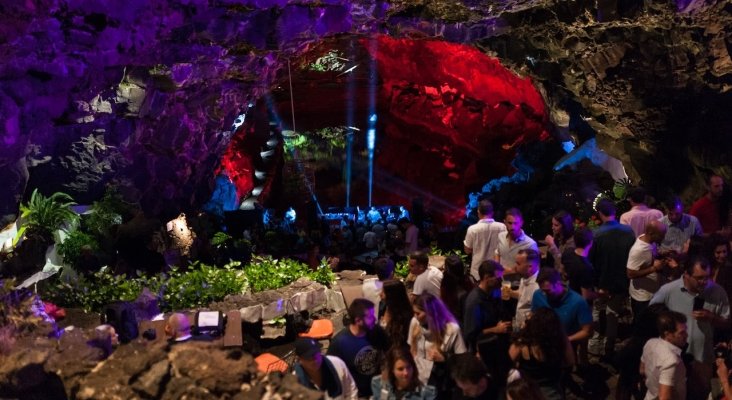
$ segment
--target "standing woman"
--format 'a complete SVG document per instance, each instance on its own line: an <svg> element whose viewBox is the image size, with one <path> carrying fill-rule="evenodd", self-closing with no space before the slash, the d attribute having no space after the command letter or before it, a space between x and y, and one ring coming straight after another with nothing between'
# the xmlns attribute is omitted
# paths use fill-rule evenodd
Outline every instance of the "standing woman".
<svg viewBox="0 0 732 400"><path fill-rule="evenodd" d="M419 374L419 380L423 383L427 383L434 386L440 399L448 398L455 385L451 378L447 367L449 358L453 355L465 353L467 349L463 340L460 328L455 318L439 298L429 293L424 293L415 300L413 307L414 316L410 324L409 343L412 354L415 358Z"/></svg>
<svg viewBox="0 0 732 400"><path fill-rule="evenodd" d="M383 284L383 289L381 293L381 303L385 305L383 314L380 318L380 324L385 330L392 344L400 346L406 345L409 331L410 323L414 313L408 297L405 285L400 280L386 280Z"/></svg>
<svg viewBox="0 0 732 400"><path fill-rule="evenodd" d="M384 367L381 375L374 376L371 383L373 400L432 400L436 398L436 393L434 387L428 385L424 385L419 381L417 373L417 368L413 357L408 347L403 345L394 345L387 353Z"/></svg>
<svg viewBox="0 0 732 400"><path fill-rule="evenodd" d="M545 240L547 247L547 252L553 261L554 267L564 275L564 270L561 261L561 256L565 250L575 247L573 238L575 229L572 215L562 209L553 215L551 229L552 233L546 236Z"/></svg>
<svg viewBox="0 0 732 400"><path fill-rule="evenodd" d="M548 308L540 308L527 320L525 325L509 348L509 356L515 363L522 378L529 378L536 382L544 396L548 400L555 400L564 399L564 390L561 383L564 371L574 364L574 353L560 322L559 318L553 310Z"/></svg>
<svg viewBox="0 0 732 400"><path fill-rule="evenodd" d="M445 267L443 273L443 278L440 285L440 297L451 313L455 316L462 317L464 313L463 311L465 299L474 286L470 278L465 272L465 268L461 258L457 255L450 255L445 258Z"/></svg>

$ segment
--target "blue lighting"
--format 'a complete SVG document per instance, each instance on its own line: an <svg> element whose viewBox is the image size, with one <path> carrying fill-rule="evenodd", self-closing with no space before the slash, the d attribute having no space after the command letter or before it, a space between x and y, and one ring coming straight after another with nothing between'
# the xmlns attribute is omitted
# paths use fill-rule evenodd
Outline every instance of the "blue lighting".
<svg viewBox="0 0 732 400"><path fill-rule="evenodd" d="M238 115L234 122L232 126L232 131L236 131L245 121L246 117L246 114L245 113Z"/></svg>
<svg viewBox="0 0 732 400"><path fill-rule="evenodd" d="M369 119L369 122L376 122L377 120L377 116L376 114L372 114Z"/></svg>
<svg viewBox="0 0 732 400"><path fill-rule="evenodd" d="M566 142L562 142L562 146L563 150L567 153L569 153L574 150L575 146L575 144L571 141L564 141Z"/></svg>
<svg viewBox="0 0 732 400"><path fill-rule="evenodd" d="M373 128L369 128L367 134L367 147L369 151L369 157L372 158L373 156L373 151L375 147L375 129Z"/></svg>

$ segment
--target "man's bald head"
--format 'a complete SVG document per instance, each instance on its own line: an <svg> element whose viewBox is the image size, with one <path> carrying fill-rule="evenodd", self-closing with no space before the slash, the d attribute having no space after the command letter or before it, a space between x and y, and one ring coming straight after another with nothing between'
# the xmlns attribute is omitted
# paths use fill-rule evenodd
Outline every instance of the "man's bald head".
<svg viewBox="0 0 732 400"><path fill-rule="evenodd" d="M645 234L648 238L650 242L655 243L660 243L664 239L667 229L666 225L656 219L647 223L645 229Z"/></svg>
<svg viewBox="0 0 732 400"><path fill-rule="evenodd" d="M166 333L173 338L189 335L190 333L190 322L188 318L185 314L181 313L173 313L168 319L166 326Z"/></svg>

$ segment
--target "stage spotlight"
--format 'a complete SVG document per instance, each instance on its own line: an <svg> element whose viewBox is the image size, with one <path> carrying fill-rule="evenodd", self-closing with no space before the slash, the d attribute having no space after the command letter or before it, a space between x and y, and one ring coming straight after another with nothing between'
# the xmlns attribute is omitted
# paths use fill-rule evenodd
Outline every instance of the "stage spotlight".
<svg viewBox="0 0 732 400"><path fill-rule="evenodd" d="M260 180L265 180L267 175L267 173L263 171L257 171L259 170L255 171L255 177Z"/></svg>
<svg viewBox="0 0 732 400"><path fill-rule="evenodd" d="M271 157L274 153L274 149L270 149L272 150L268 150L260 152L260 155L262 159L265 159Z"/></svg>
<svg viewBox="0 0 732 400"><path fill-rule="evenodd" d="M263 186L257 186L252 190L251 195L255 197L260 195L263 189Z"/></svg>

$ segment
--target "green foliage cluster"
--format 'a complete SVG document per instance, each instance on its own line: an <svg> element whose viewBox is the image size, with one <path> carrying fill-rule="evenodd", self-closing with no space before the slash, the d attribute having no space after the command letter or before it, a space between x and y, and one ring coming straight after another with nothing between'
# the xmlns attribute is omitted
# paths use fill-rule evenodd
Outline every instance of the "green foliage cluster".
<svg viewBox="0 0 732 400"><path fill-rule="evenodd" d="M85 231L94 235L108 235L111 227L122 223L122 215L130 210L130 205L124 201L119 193L113 187L109 187L105 192L103 198L99 201L94 202L91 209L91 213L85 215L82 221L82 226Z"/></svg>
<svg viewBox="0 0 732 400"><path fill-rule="evenodd" d="M332 157L334 149L344 149L346 145L346 140L350 129L345 126L337 126L335 127L327 127L313 131L309 131L304 133L297 133L292 137L285 138L285 145L288 152L285 154L289 154L294 150L298 150L300 159L310 159L317 160Z"/></svg>
<svg viewBox="0 0 732 400"><path fill-rule="evenodd" d="M79 230L75 230L70 232L66 239L58 246L57 250L67 264L74 265L80 257L83 249L86 247L93 251L97 251L99 247L97 241L94 237Z"/></svg>
<svg viewBox="0 0 732 400"><path fill-rule="evenodd" d="M280 288L302 277L306 277L321 284L329 286L335 281L335 275L325 262L315 271L311 271L305 264L289 259L274 259L269 256L256 257L242 271L240 262L234 261L221 268L197 262L193 264L186 270L174 268L167 273L147 277L138 273L137 277L131 278L121 275L115 275L106 268L88 277L79 276L72 279L62 278L55 284L45 289L44 297L61 306L70 307L80 307L87 311L101 311L105 305L118 300L135 300L145 287L152 293L157 293L160 303L161 309L169 311L202 307L214 302L223 300L226 295L244 293L248 288L255 292Z"/></svg>
<svg viewBox="0 0 732 400"><path fill-rule="evenodd" d="M20 205L22 224L16 237L16 242L24 234L26 230L30 230L45 236L49 236L66 222L74 223L78 221L78 216L70 207L77 204L72 199L67 193L57 192L48 197L43 195L35 188L29 201Z"/></svg>
<svg viewBox="0 0 732 400"><path fill-rule="evenodd" d="M163 308L173 310L201 307L216 301L222 301L227 294L242 294L247 286L247 278L243 272L235 268L240 266L239 262L234 261L221 268L211 266L196 262L186 271L180 271L174 268L170 272L168 280L164 282L161 292Z"/></svg>
<svg viewBox="0 0 732 400"><path fill-rule="evenodd" d="M319 72L334 71L341 71L345 69L346 65L344 62L349 61L349 60L341 56L341 54L336 50L330 50L327 54L317 59L313 62L307 65L310 70Z"/></svg>
<svg viewBox="0 0 732 400"><path fill-rule="evenodd" d="M402 279L406 279L409 274L409 269L408 260L404 260L396 263L394 274L395 276Z"/></svg>
<svg viewBox="0 0 732 400"><path fill-rule="evenodd" d="M310 271L306 265L300 262L289 259L275 259L270 256L254 256L251 263L245 269L246 276L249 278L250 285L253 291L256 292L282 287L302 277L309 275Z"/></svg>

